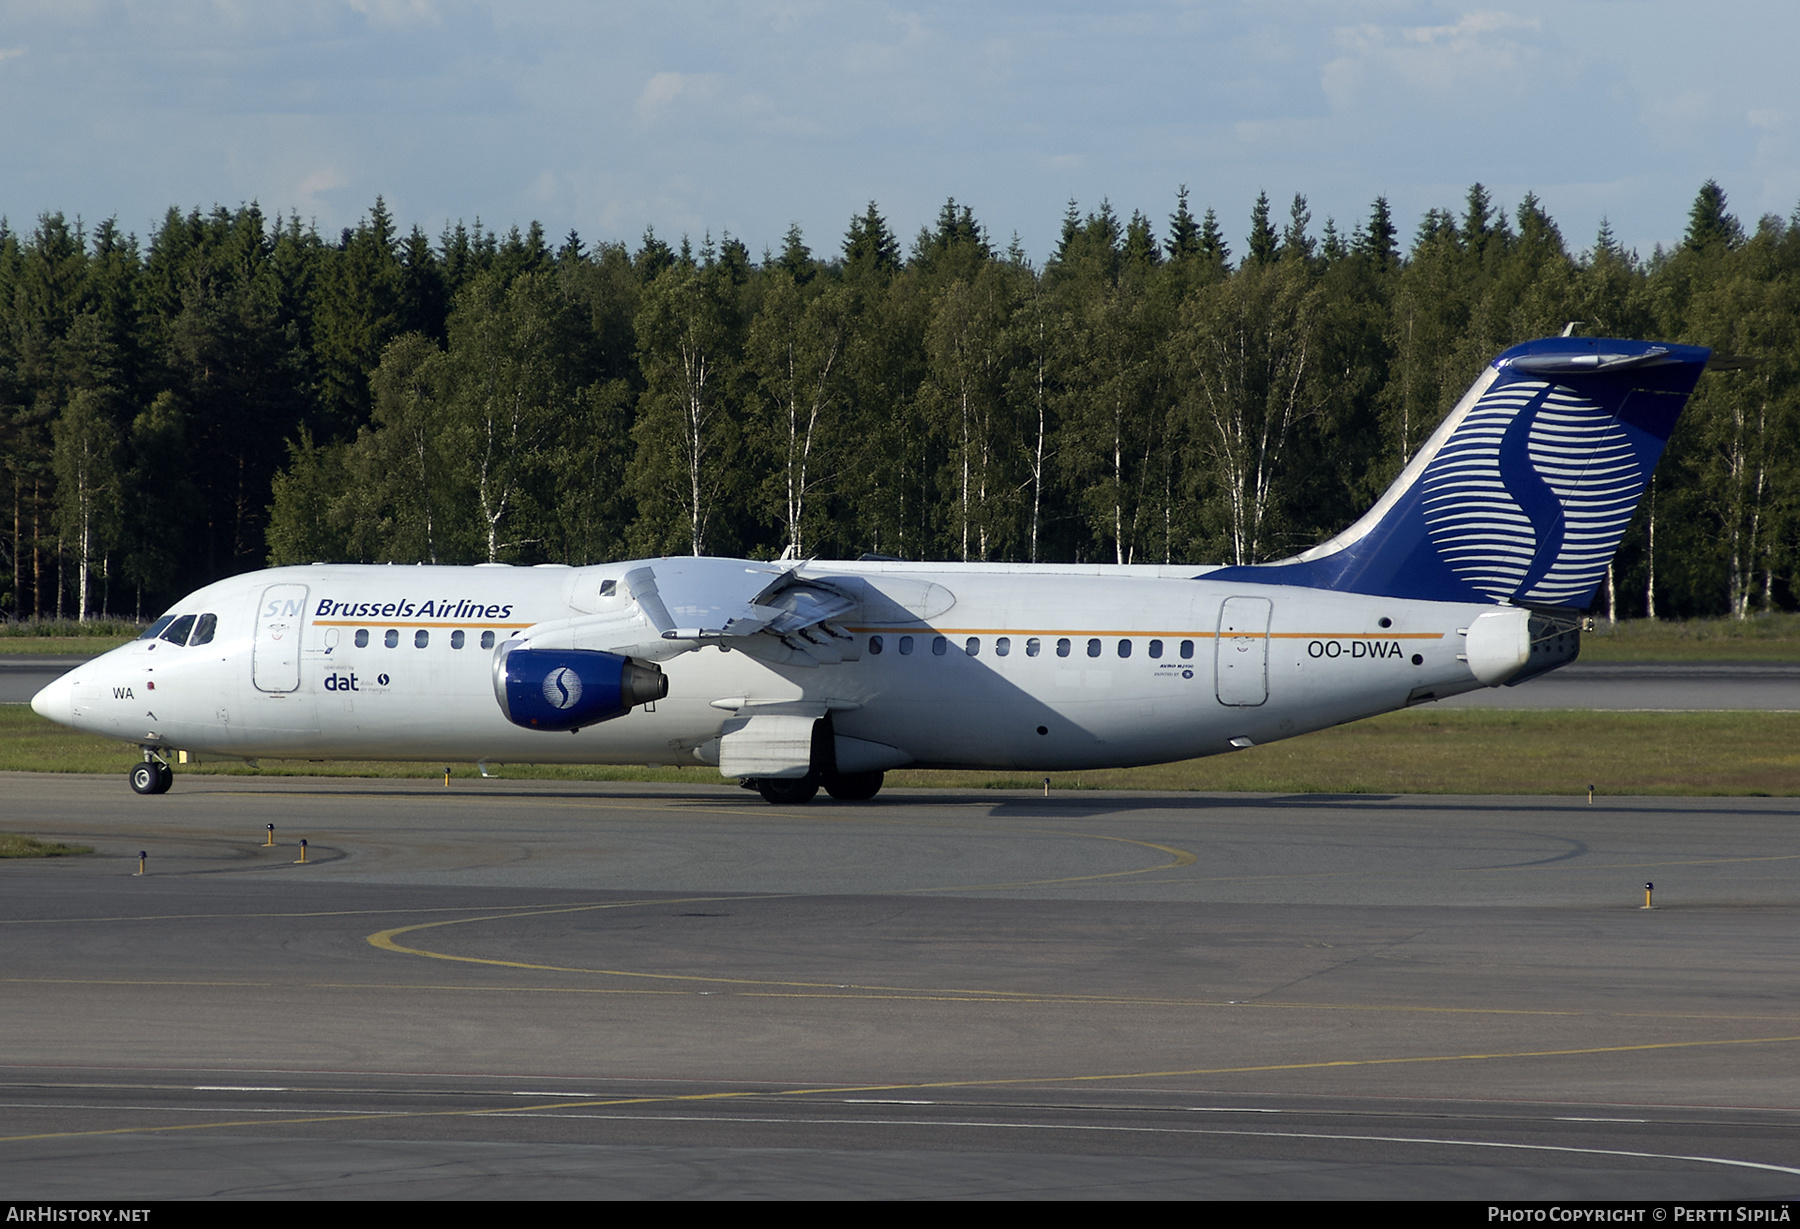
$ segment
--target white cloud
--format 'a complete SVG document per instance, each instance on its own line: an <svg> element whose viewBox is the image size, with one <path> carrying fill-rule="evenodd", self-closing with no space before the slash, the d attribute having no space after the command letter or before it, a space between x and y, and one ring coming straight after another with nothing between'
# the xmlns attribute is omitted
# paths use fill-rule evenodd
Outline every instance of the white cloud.
<svg viewBox="0 0 1800 1229"><path fill-rule="evenodd" d="M646 84L637 101L636 108L639 119L648 122L653 121L684 93L692 91L692 78L684 78L682 74L667 71L654 74Z"/></svg>
<svg viewBox="0 0 1800 1229"><path fill-rule="evenodd" d="M297 205L304 213L313 214L323 210L330 214L330 203L320 199L320 195L350 186L350 177L341 169L334 166L316 169L302 176L296 186Z"/></svg>
<svg viewBox="0 0 1800 1229"><path fill-rule="evenodd" d="M1502 12L1481 11L1464 14L1457 22L1445 25L1390 28L1367 24L1337 30L1337 41L1345 53L1325 63L1319 84L1334 110L1350 110L1370 94L1385 92L1397 84L1435 96L1454 95L1476 87L1519 86L1518 73L1535 58L1536 40L1514 37L1520 33L1539 34L1542 22Z"/></svg>
<svg viewBox="0 0 1800 1229"><path fill-rule="evenodd" d="M429 0L349 0L349 8L368 17L370 26L392 28L417 25L438 25L440 20L436 6Z"/></svg>

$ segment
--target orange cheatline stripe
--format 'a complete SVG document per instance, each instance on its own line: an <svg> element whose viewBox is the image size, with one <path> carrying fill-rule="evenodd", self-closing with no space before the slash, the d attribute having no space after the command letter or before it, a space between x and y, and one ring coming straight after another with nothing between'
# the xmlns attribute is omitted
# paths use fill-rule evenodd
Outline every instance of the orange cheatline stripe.
<svg viewBox="0 0 1800 1229"><path fill-rule="evenodd" d="M1389 632L1364 633L1342 632L1298 632L1251 634L1240 637L1236 634L1206 631L1131 630L980 628L945 628L926 626L884 625L880 626L852 626L847 629L854 633L1035 636L1208 639L1223 635L1227 638L1405 640L1439 640L1445 638L1445 633L1411 633Z"/></svg>

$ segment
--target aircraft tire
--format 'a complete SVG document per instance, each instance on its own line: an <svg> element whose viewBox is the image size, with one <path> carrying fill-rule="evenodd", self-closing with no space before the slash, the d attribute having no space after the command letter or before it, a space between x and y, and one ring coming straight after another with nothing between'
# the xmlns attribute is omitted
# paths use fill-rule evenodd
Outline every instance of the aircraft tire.
<svg viewBox="0 0 1800 1229"><path fill-rule="evenodd" d="M823 786L832 798L842 801L868 801L876 795L882 786L885 774L881 771L828 775L823 778Z"/></svg>
<svg viewBox="0 0 1800 1229"><path fill-rule="evenodd" d="M173 770L168 764L159 762L155 765L157 772L157 784L152 792L156 794L163 794L169 791L173 782Z"/></svg>
<svg viewBox="0 0 1800 1229"><path fill-rule="evenodd" d="M763 799L772 805L801 805L811 802L818 792L820 782L816 772L801 778L765 778L757 780L756 786Z"/></svg>
<svg viewBox="0 0 1800 1229"><path fill-rule="evenodd" d="M141 795L151 795L161 792L168 787L162 784L162 775L158 770L158 765L151 761L144 761L132 767L129 773L129 780L132 790Z"/></svg>

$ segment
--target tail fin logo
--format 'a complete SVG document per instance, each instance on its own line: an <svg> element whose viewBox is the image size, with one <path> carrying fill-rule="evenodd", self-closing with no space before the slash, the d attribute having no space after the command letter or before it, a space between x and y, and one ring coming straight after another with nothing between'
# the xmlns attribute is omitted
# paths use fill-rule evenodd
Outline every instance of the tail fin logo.
<svg viewBox="0 0 1800 1229"><path fill-rule="evenodd" d="M1628 437L1612 413L1566 388L1540 381L1520 380L1496 386L1480 399L1422 475L1422 511L1431 540L1443 560L1465 583L1494 600L1556 605L1576 600L1597 586L1629 523L1646 480Z"/></svg>
<svg viewBox="0 0 1800 1229"><path fill-rule="evenodd" d="M1682 410L1711 354L1703 347L1621 340L1562 337L1523 343L1497 356L1371 509L1338 535L1288 560L1218 569L1204 574L1214 581L1284 584L1418 600L1577 607L1587 606L1604 577Z"/></svg>

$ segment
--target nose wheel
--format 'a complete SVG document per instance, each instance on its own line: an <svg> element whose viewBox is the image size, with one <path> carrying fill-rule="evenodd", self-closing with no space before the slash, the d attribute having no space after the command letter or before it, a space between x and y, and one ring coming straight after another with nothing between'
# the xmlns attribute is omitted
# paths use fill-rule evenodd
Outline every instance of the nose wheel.
<svg viewBox="0 0 1800 1229"><path fill-rule="evenodd" d="M146 759L133 767L128 775L132 790L141 795L154 795L166 793L172 785L173 773L168 764L156 759Z"/></svg>

